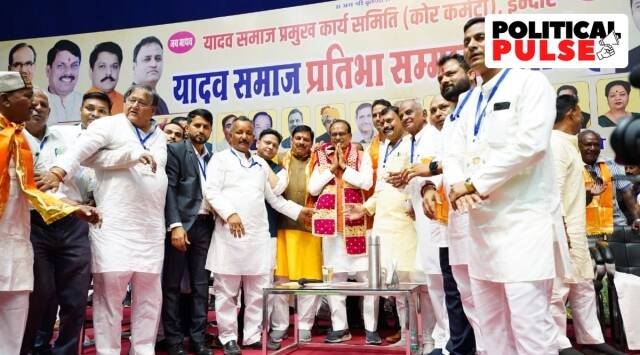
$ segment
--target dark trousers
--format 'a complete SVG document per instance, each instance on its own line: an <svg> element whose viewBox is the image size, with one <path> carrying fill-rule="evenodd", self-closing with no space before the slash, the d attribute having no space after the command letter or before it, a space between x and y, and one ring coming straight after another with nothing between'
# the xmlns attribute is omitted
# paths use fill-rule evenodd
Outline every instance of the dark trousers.
<svg viewBox="0 0 640 355"><path fill-rule="evenodd" d="M77 354L80 331L84 321L90 281L90 273L91 251L88 236L88 224L73 216L68 216L47 226L37 212L31 211L31 240L34 252L34 289L30 296L30 304L27 322L21 350L21 354L25 354L32 350L37 333L42 327L43 319L50 317L51 306L56 300L60 307L60 318L59 335L54 344L52 354Z"/></svg>
<svg viewBox="0 0 640 355"><path fill-rule="evenodd" d="M450 337L445 348L453 355L468 355L475 354L476 349L474 333L463 309L461 298L456 282L453 276L451 267L449 264L449 253L448 248L439 248L440 263L443 279L443 286L445 294L445 300L449 322Z"/></svg>
<svg viewBox="0 0 640 355"><path fill-rule="evenodd" d="M169 345L182 344L184 338L180 303L180 285L186 264L189 271L192 300L189 320L190 324L188 336L192 342L201 343L205 341L204 336L207 324L208 298L208 283L210 272L205 269L205 264L214 226L213 218L209 215L205 217L198 217L187 233L190 242L186 252L180 252L171 245L170 236L165 242L165 256L163 270L163 295L162 316L165 337Z"/></svg>

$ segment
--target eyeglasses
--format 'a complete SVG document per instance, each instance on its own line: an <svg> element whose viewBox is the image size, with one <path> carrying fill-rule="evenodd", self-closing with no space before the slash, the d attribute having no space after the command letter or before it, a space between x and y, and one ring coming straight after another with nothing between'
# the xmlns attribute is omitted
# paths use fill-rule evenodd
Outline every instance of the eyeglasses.
<svg viewBox="0 0 640 355"><path fill-rule="evenodd" d="M151 107L152 105L144 102L140 99L132 97L127 97L126 102L128 104L132 106L138 104L139 107L144 108Z"/></svg>

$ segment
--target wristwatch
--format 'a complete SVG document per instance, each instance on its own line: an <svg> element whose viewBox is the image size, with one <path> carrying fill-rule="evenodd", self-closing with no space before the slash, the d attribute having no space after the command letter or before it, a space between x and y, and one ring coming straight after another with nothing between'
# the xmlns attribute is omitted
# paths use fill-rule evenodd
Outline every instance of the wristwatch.
<svg viewBox="0 0 640 355"><path fill-rule="evenodd" d="M469 193L473 193L476 192L476 188L475 187L471 181L470 178L468 178L464 181L464 185L466 189Z"/></svg>
<svg viewBox="0 0 640 355"><path fill-rule="evenodd" d="M438 175L438 162L433 160L432 160L429 165L429 170L432 176L437 175Z"/></svg>

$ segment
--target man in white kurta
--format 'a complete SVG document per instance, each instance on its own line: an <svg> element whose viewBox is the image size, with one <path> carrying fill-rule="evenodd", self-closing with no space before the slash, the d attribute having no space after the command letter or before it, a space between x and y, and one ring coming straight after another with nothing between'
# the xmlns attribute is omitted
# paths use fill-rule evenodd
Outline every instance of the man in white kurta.
<svg viewBox="0 0 640 355"><path fill-rule="evenodd" d="M134 86L125 93L125 108L123 114L103 118L92 123L74 146L57 161L51 172L61 176L74 173L81 163L88 164L95 153L101 150L112 150L122 153L113 155L108 168L95 167L96 185L94 196L98 209L106 213L101 228L91 228L92 270L94 277L94 325L96 332L96 348L98 354L120 354L121 341L122 301L125 296L128 283L132 283L132 350L137 354L153 354L162 301L160 281L164 250L164 208L167 185L165 169L167 156L165 135L157 128L152 116L158 101L156 94L147 87Z"/></svg>
<svg viewBox="0 0 640 355"><path fill-rule="evenodd" d="M560 194L563 214L570 245L570 255L574 273L570 278L555 278L551 303L551 311L559 329L558 350L571 350L572 346L566 335L566 323L567 319L565 305L568 299L571 305L573 322L576 338L578 344L604 348L595 350L603 350L609 346L605 344L596 309L596 295L593 282L594 274L586 234L586 196L584 192L583 162L579 151L577 135L581 128L582 115L576 97L568 95L561 95L556 100L557 115L550 146L554 162L554 171ZM615 350L610 348L605 350Z"/></svg>
<svg viewBox="0 0 640 355"><path fill-rule="evenodd" d="M40 213L46 223L51 223L73 213L79 217L89 211L84 207L73 207L39 191L35 188L33 161L28 143L22 133L24 121L30 120L33 91L30 79L26 73L8 72L0 72L0 158L1 164L0 169L0 240L2 244L0 251L0 353L10 355L19 353L25 328L29 304L29 294L32 290L34 281L33 270L33 252L30 240L30 225L29 202Z"/></svg>
<svg viewBox="0 0 640 355"><path fill-rule="evenodd" d="M343 198L345 187L367 191L371 187L373 172L369 154L359 151L350 143L352 137L350 124L343 120L336 120L329 127L331 142L320 149L334 151L329 158L331 162L319 159L314 166L308 185L308 192L313 196L319 196L328 185L334 185L330 188L336 194L336 198ZM344 201L336 201L336 226L335 235L322 237L323 265L333 268L334 275L333 282L346 282L350 273L355 274L355 279L360 282L367 282L368 259L366 255L348 255L344 234L344 222L341 231L337 218L343 218ZM348 328L345 296L328 296L328 302L331 309L332 331L327 337L326 342L337 342L347 340L351 338ZM363 314L366 336L365 343L370 344L378 344L382 342L376 331L378 312L378 297L365 296L363 303ZM349 155L357 157L350 167L348 164ZM321 151L314 154L327 154Z"/></svg>
<svg viewBox="0 0 640 355"><path fill-rule="evenodd" d="M424 181L423 177L417 177L408 181L406 189L410 195L411 205L414 212L417 238L416 263L416 271L413 276L414 281L423 283L427 285L428 292L420 292L421 306L420 314L422 318L424 338L423 352L428 353L434 349L444 349L449 336L448 327L448 318L446 312L442 273L439 262L439 249L447 247L446 236L438 222L428 219L422 211L422 201L421 188ZM441 138L441 132L432 124L427 124L423 106L415 99L409 99L401 102L399 106L401 119L403 127L410 135L409 165L413 165L431 159L439 154Z"/></svg>
<svg viewBox="0 0 640 355"><path fill-rule="evenodd" d="M515 69L488 69L484 62L484 18L474 18L464 26L465 59L471 67L483 80L482 86L475 89L469 99L471 104L463 108L451 140L452 158L444 162L445 169L452 169L460 176L467 176L464 181L455 182L451 188L450 199L459 211L468 211L472 246L469 251L469 270L473 295L486 349L491 354L557 354L555 326L549 310L549 297L555 272L554 241L557 222L554 213L554 182L552 157L547 152L555 113L554 90L542 73Z"/></svg>
<svg viewBox="0 0 640 355"><path fill-rule="evenodd" d="M272 282L272 272L274 267L265 200L279 212L293 219L310 214L300 206L273 194L267 178L266 161L250 153L249 147L253 141L253 126L250 120L240 118L233 123L231 137L231 147L214 156L208 165L205 189L205 196L217 214L214 235L207 257L206 268L214 273L216 312L220 341L224 347L225 354L240 354L240 349L237 343L237 324L235 299L242 283L245 305L244 333L243 345L259 346L262 311L262 289L270 286Z"/></svg>

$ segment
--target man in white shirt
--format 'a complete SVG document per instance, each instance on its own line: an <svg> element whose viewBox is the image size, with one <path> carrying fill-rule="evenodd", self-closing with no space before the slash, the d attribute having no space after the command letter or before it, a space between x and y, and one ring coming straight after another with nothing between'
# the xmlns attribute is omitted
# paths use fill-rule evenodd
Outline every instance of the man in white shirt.
<svg viewBox="0 0 640 355"><path fill-rule="evenodd" d="M150 87L133 85L125 94L125 109L123 114L103 118L90 124L85 132L71 149L58 160L43 179L43 183L55 185L55 180L64 181L67 174L73 174L82 163L91 166L95 152L111 152L111 156L95 168L97 188L94 193L97 208L106 214L101 228L91 228L92 268L94 279L94 324L96 331L96 347L99 354L119 354L121 345L122 300L125 296L128 283L132 283L132 350L138 354L153 354L162 301L160 282L166 231L164 213L167 185L165 169L166 159L166 139L152 118L159 99Z"/></svg>
<svg viewBox="0 0 640 355"><path fill-rule="evenodd" d="M207 327L208 293L209 273L205 268L206 257L211 241L214 225L211 209L204 197L204 187L207 177L207 166L212 154L205 145L211 134L214 116L206 109L197 109L188 113L187 120L188 139L167 146L167 163L166 168L168 184L165 212L166 224L170 232L165 243L165 256L163 270L163 311L162 322L169 355L178 355L185 354L183 347L184 336L189 335L190 350L198 355L210 355L211 351L205 346L205 334ZM191 305L188 317L183 317L180 305L181 283L186 267L189 277L188 284L191 291ZM188 324L188 334L183 334L184 325L182 321Z"/></svg>
<svg viewBox="0 0 640 355"><path fill-rule="evenodd" d="M554 261L554 239L561 238L562 222L554 213L556 205L552 156L547 154L555 112L555 97L553 88L542 73L515 69L490 69L485 65L484 50L485 45L484 18L473 18L464 25L464 54L466 62L483 80L483 85L474 90L469 102L462 110L450 141L451 153L444 163L445 170L452 169L452 176L467 177L459 181L451 181L450 201L456 210L469 213L470 236L472 245L469 249L469 271L473 296L482 332L483 344L487 352L493 354L557 354L556 332L549 308L549 297L556 272Z"/></svg>
<svg viewBox="0 0 640 355"><path fill-rule="evenodd" d="M577 341L582 347L609 354L620 353L605 343L597 315L596 298L593 281L594 274L586 232L586 196L584 192L583 164L578 145L578 134L581 128L582 114L577 97L570 95L559 95L556 100L556 118L551 138L551 151L553 155L556 181L559 188L563 214L570 246L571 263L574 271L571 278L555 278L551 303L551 311L559 329L558 348L561 354L578 354L565 334L567 317L565 305L568 299L571 305L573 323Z"/></svg>
<svg viewBox="0 0 640 355"><path fill-rule="evenodd" d="M48 86L47 93L49 100L51 111L49 120L51 125L66 122L76 122L80 119L79 114L82 101L82 94L74 90L78 81L81 59L81 51L77 44L68 40L64 39L55 43L53 47L47 52L46 74L48 78Z"/></svg>
<svg viewBox="0 0 640 355"><path fill-rule="evenodd" d="M422 213L422 200L421 189L425 178L419 177L406 181L402 174L390 174L390 181L394 181L394 186L405 186L411 197L411 204L415 218L415 227L418 238L418 243L416 255L416 266L417 270L414 276L416 281L422 282L428 286L428 293L420 292L421 304L425 307L420 311L424 326L423 330L424 336L423 353L429 353L436 349L444 349L449 336L448 332L449 326L445 305L442 273L439 261L439 249L447 247L446 235L442 233L440 224L436 221L430 220ZM409 161L410 165L425 163L440 155L441 143L441 133L439 128L433 124L430 116L430 124L426 123L425 111L417 99L409 99L400 102L399 107L403 128L410 134L411 145Z"/></svg>
<svg viewBox="0 0 640 355"><path fill-rule="evenodd" d="M35 345L41 352L48 348L59 304L60 316L59 334L53 346L52 353L64 353L75 350L79 341L80 329L84 321L91 272L90 268L91 252L88 236L89 225L74 216L68 216L48 226L36 210L31 210L31 239L34 251L34 289L30 297L30 308L22 348L22 353L28 353ZM35 88L33 113L31 119L27 122L25 135L28 139L34 159L36 175L49 169L55 161L79 135L80 130L73 126L59 127L48 127L47 122L49 112L48 99L43 91ZM69 179L54 195L73 204L88 204L92 198L93 182L90 174L81 171ZM106 95L101 94L104 100L97 103L104 108L105 116L109 111L110 102ZM37 339L45 344L35 343L37 333L45 339ZM37 330L43 330L42 335Z"/></svg>
<svg viewBox="0 0 640 355"><path fill-rule="evenodd" d="M357 221L351 221L348 226L344 217L344 208L347 204L356 203L361 206L364 201L364 192L371 188L373 172L369 155L355 148L351 142L352 136L350 123L340 119L333 121L329 127L330 143L323 144L315 153L315 160L308 186L309 195L316 196L316 215L313 222L313 234L322 238L323 266L334 268L333 282L346 282L350 273L355 273L356 281L367 282L368 260L365 249L356 249L349 246L354 244L365 247L367 231L367 218ZM328 301L331 311L332 330L326 337L325 342L337 343L351 339L347 322L346 296L329 296ZM363 303L363 315L365 326L365 343L378 345L383 342L377 332L378 297L365 296ZM329 228L319 227L319 223L326 223ZM334 200L333 204L325 202Z"/></svg>
<svg viewBox="0 0 640 355"><path fill-rule="evenodd" d="M10 355L19 353L24 333L29 305L29 294L33 288L33 250L29 239L30 229L29 205L33 206L42 216L46 223L53 223L71 214L94 223L99 222L100 217L95 209L84 206L72 206L38 190L34 178L33 160L27 140L22 134L24 122L30 119L31 114L33 90L30 78L27 73L8 72L0 72L0 162L0 221L0 239L2 243L0 263L0 353Z"/></svg>
<svg viewBox="0 0 640 355"><path fill-rule="evenodd" d="M237 340L236 297L242 282L246 308L245 312L243 345L255 347L260 341L260 328L262 313L262 289L271 286L274 263L272 253L268 252L271 244L266 209L264 203L265 199L278 211L293 219L309 220L311 209L302 207L273 194L267 178L268 167L263 159L251 154L250 147L254 139L253 126L250 120L245 118L238 118L233 124L231 132L231 148L215 155L208 166L205 193L206 198L216 212L216 226L212 243L208 253L206 268L214 273L215 284L216 308L220 340L224 348L224 353L233 355L241 353ZM268 251L257 255L256 250Z"/></svg>

